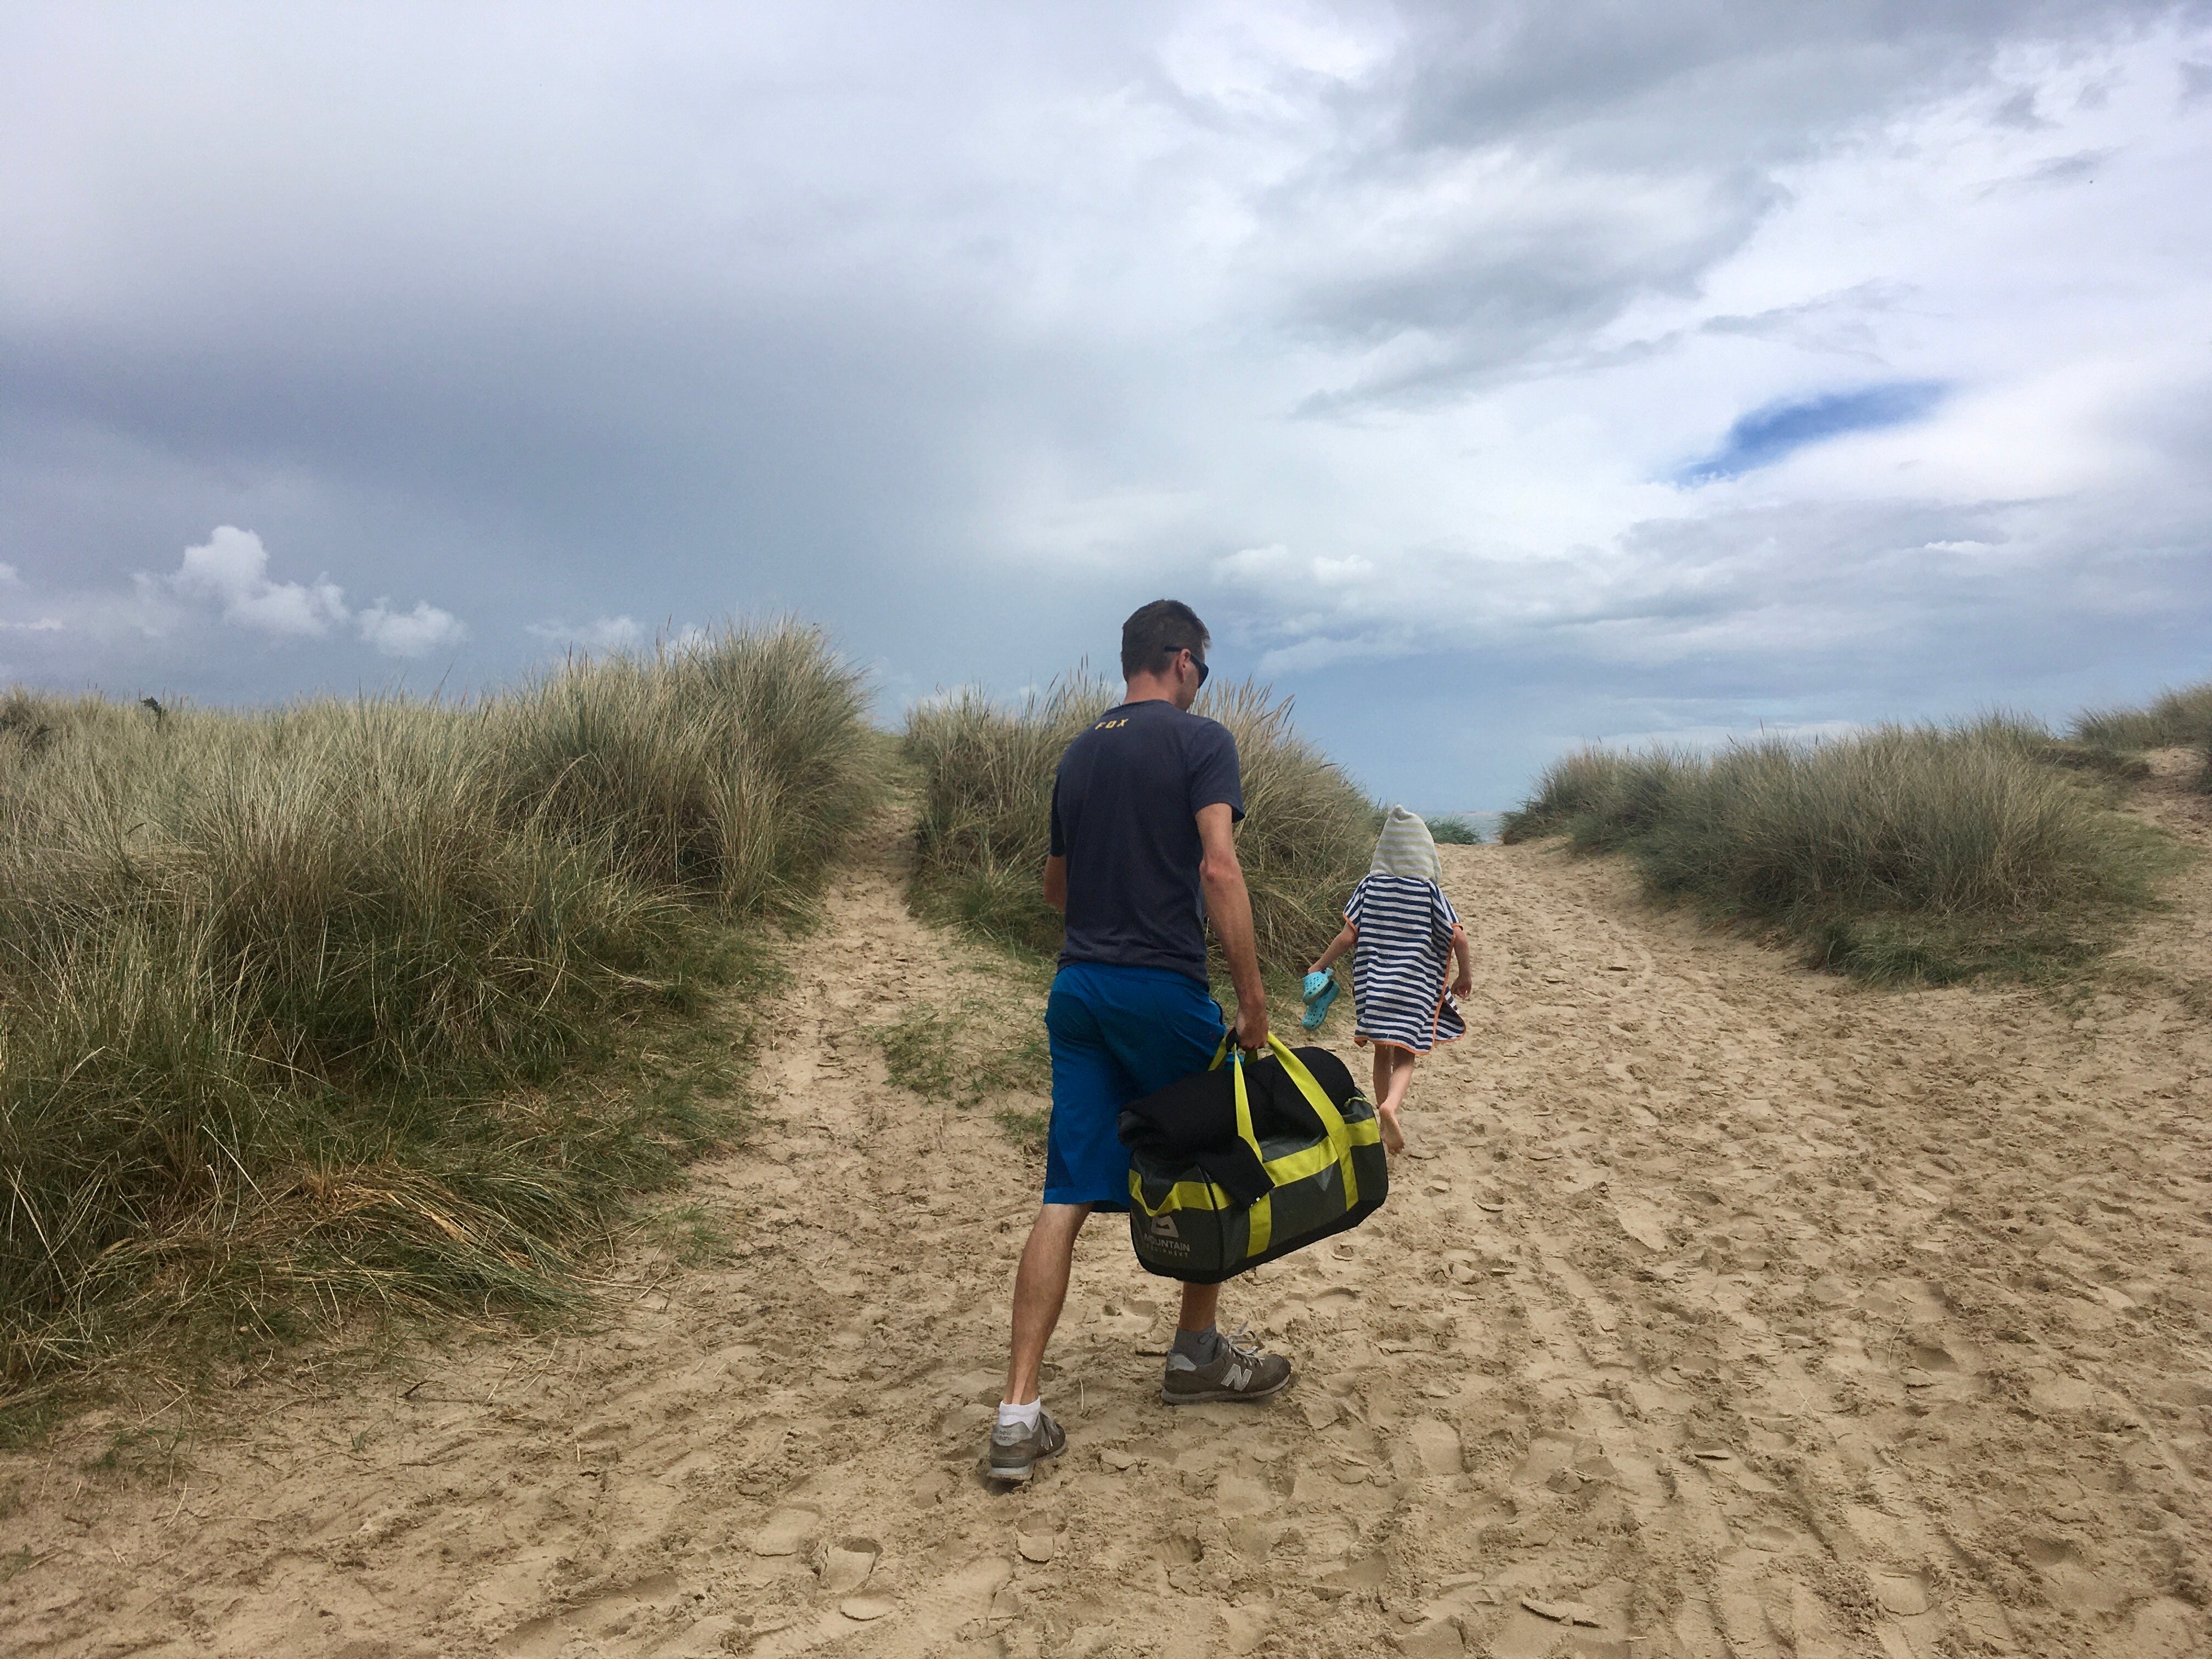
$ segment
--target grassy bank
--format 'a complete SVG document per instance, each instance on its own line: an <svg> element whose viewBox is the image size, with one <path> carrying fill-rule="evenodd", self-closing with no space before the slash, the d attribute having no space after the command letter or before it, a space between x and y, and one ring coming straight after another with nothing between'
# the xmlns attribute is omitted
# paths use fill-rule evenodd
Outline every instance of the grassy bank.
<svg viewBox="0 0 2212 1659"><path fill-rule="evenodd" d="M1564 834L1577 851L1623 851L1633 859L1651 897L1693 903L1716 917L1773 930L1799 940L1814 964L1876 980L1943 981L1993 971L2039 976L2082 961L2100 946L2114 920L2146 903L2160 853L2149 831L2113 810L2098 786L2051 763L2049 734L2027 722L1995 717L1951 728L1886 726L1854 738L1810 744L1775 738L1734 744L1716 754L1589 750L1564 758L1544 773L1534 796L1505 819L1505 841Z"/></svg>
<svg viewBox="0 0 2212 1659"><path fill-rule="evenodd" d="M0 712L0 1366L15 1392L103 1357L151 1326L210 1330L258 1342L366 1301L475 1309L549 1307L570 1297L574 1255L631 1190L654 1183L730 1127L731 1058L678 1040L623 1087L593 1086L588 1066L624 1049L623 1031L691 1006L705 985L763 969L749 925L794 914L868 802L872 775L857 681L811 629L744 629L654 656L571 662L506 694L462 705L392 699L306 703L262 715L14 696Z"/></svg>
<svg viewBox="0 0 2212 1659"><path fill-rule="evenodd" d="M2072 722L2070 735L2075 743L2136 757L2148 750L2182 747L2196 750L2198 764L2192 783L2200 793L2212 793L2212 682L2167 692L2144 708L2087 710Z"/></svg>
<svg viewBox="0 0 2212 1659"><path fill-rule="evenodd" d="M1001 705L970 690L915 710L906 725L905 751L924 773L924 793L913 899L918 911L1029 952L1055 953L1061 940L1060 918L1042 900L1039 884L1048 849L1050 794L1059 757L1073 737L1120 699L1119 687L1080 672L1017 703ZM1249 681L1212 688L1195 710L1226 724L1238 743L1247 816L1238 833L1239 855L1251 894L1261 964L1277 972L1299 973L1340 927L1340 906L1366 866L1374 836L1372 806L1335 767L1295 732L1290 703Z"/></svg>

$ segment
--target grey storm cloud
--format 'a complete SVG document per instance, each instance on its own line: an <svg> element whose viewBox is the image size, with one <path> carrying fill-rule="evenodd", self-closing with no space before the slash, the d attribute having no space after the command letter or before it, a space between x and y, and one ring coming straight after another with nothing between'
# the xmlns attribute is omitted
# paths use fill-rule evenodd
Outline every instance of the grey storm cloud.
<svg viewBox="0 0 2212 1659"><path fill-rule="evenodd" d="M886 715L939 684L975 678L1006 690L1110 652L1121 613L1171 588L1206 611L1228 661L1271 672L1370 786L1441 807L1495 804L1552 742L1565 689L1600 728L1757 718L1761 696L1811 723L1882 714L1881 685L1922 687L1921 639L1955 644L1925 703L2124 695L2191 669L2185 623L2205 619L2206 464L2191 434L2205 375L2155 343L2202 325L2201 234L2172 224L2172 191L2212 150L2206 8L2017 3L1245 4L720 7L21 8L0 24L0 678L255 700L422 674L448 684L491 684L560 650L629 647L734 610L815 616L873 670ZM1375 741L1418 667L1492 686L1513 728L1431 759ZM1691 490L1670 482L1698 457L1750 456L1763 418L1881 386L1952 387L1924 420L1845 422ZM261 563L193 572L249 535Z"/></svg>

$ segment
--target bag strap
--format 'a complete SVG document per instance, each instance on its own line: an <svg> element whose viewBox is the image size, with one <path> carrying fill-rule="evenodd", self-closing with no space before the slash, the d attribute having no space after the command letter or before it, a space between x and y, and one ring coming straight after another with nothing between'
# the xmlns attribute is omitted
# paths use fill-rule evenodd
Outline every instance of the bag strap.
<svg viewBox="0 0 2212 1659"><path fill-rule="evenodd" d="M1231 1058L1233 1079L1233 1091L1237 1131L1240 1139L1252 1152L1255 1160L1265 1174L1265 1156L1258 1142L1250 1109L1242 1051L1232 1051Z"/></svg>
<svg viewBox="0 0 2212 1659"><path fill-rule="evenodd" d="M1345 1184L1345 1194L1347 1206L1358 1203L1358 1180L1352 1159L1349 1133L1340 1111L1297 1054L1272 1031L1269 1035L1270 1051L1320 1118Z"/></svg>
<svg viewBox="0 0 2212 1659"><path fill-rule="evenodd" d="M1314 1110L1324 1129L1325 1138L1345 1182L1346 1204L1358 1202L1358 1185L1348 1129L1340 1111L1292 1049L1271 1030L1268 1038L1269 1051ZM1230 1059L1235 1067L1234 1094L1238 1134L1265 1168L1266 1160L1255 1136L1243 1068L1243 1052L1234 1048L1234 1029L1224 1036L1207 1069L1215 1069Z"/></svg>

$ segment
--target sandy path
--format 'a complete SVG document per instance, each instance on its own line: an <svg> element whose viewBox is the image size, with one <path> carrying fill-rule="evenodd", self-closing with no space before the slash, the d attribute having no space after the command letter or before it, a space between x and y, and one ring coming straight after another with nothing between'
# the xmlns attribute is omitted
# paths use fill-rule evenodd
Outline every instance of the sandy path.
<svg viewBox="0 0 2212 1659"><path fill-rule="evenodd" d="M1682 1655L2203 1654L2212 1584L2211 1021L2170 994L2174 972L2212 970L2212 895L2200 868L2141 947L2167 977L2067 1009L2028 992L1864 993L1635 906L1624 871L1536 848L1445 848L1449 886L1479 942L1472 1037L1422 1068L1390 1207L1353 1237L1241 1280L1228 1304L1302 1362L1301 1381L1269 1407L1165 1409L1154 1393L1164 1297L1105 1221L1087 1235L1046 1397L1071 1429L1071 1453L1030 1490L1000 1495L974 1475L1033 1176L983 1112L931 1108L890 1087L865 1027L989 966L906 917L885 861L846 878L777 1017L754 1145L697 1171L699 1194L739 1206L738 1263L659 1277L592 1336L481 1340L333 1390L310 1368L241 1393L240 1413L165 1482L86 1474L89 1428L0 1464L0 1650L9 1655ZM2205 844L2203 817L2168 798L2154 810Z"/></svg>

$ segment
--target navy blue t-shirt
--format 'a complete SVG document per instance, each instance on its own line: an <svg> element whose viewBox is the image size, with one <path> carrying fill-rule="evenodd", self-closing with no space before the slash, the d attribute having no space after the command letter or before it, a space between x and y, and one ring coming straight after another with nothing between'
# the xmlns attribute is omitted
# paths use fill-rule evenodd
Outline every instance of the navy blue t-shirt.
<svg viewBox="0 0 2212 1659"><path fill-rule="evenodd" d="M1065 945L1059 961L1168 968L1206 981L1200 842L1194 815L1206 805L1228 804L1234 821L1244 816L1235 739L1218 722L1182 711L1164 700L1148 700L1111 709L1069 745L1060 763L1052 799L1050 852L1068 860Z"/></svg>

